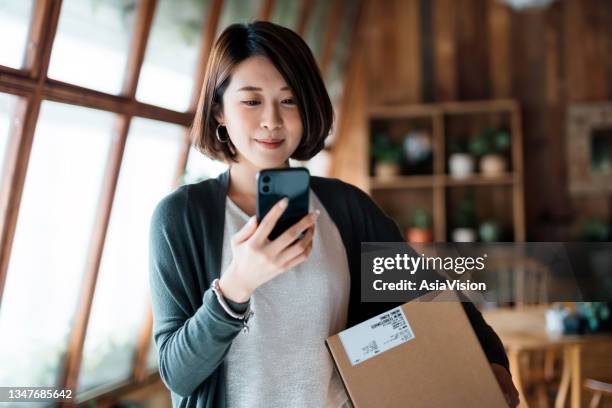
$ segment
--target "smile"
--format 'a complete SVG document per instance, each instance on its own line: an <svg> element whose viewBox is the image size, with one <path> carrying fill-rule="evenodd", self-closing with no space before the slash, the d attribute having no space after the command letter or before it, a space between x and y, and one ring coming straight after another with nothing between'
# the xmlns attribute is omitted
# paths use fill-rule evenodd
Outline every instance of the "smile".
<svg viewBox="0 0 612 408"><path fill-rule="evenodd" d="M274 149L280 146L284 141L285 140L270 140L260 139L262 140L255 139L258 145L259 145L267 149Z"/></svg>

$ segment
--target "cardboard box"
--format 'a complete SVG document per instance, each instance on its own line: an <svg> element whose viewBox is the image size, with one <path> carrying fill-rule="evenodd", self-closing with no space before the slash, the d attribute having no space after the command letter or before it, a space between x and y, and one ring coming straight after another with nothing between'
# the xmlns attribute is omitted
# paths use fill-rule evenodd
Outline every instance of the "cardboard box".
<svg viewBox="0 0 612 408"><path fill-rule="evenodd" d="M356 408L384 407L439 408L508 407L507 403L460 302L451 301L427 302L432 296L452 296L455 300L457 295L446 293L430 294L379 315L328 338L326 342L351 401Z"/></svg>

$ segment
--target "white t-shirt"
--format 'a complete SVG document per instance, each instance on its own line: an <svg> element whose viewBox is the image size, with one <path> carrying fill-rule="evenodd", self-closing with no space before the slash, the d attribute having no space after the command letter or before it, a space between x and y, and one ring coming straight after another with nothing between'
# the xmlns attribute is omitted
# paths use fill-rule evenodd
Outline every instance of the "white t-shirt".
<svg viewBox="0 0 612 408"><path fill-rule="evenodd" d="M310 211L320 210L313 238L313 249L307 260L273 279L256 289L251 298L251 308L255 313L249 322L249 333L241 332L233 341L225 360L227 367L227 408L312 407L339 408L351 405L324 342L326 338L346 328L350 285L350 277L346 253L339 231L312 190L310 190ZM230 240L233 235L246 224L249 218L240 208L227 197L225 213L224 240L222 254L222 271L226 270L232 258Z"/></svg>

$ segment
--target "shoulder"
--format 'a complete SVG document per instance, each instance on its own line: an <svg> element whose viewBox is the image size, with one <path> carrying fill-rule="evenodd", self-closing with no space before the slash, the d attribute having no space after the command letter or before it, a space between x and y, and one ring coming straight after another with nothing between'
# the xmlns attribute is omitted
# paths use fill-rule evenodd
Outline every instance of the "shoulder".
<svg viewBox="0 0 612 408"><path fill-rule="evenodd" d="M344 194L358 198L358 199L369 198L369 196L362 190L356 186L336 178L329 177L311 176L311 183L313 188L317 188L325 193Z"/></svg>
<svg viewBox="0 0 612 408"><path fill-rule="evenodd" d="M163 197L156 205L154 208L151 219L151 225L152 229L160 228L164 229L168 226L172 226L176 227L179 223L178 222L187 210L187 205L189 197L189 186L184 185L177 188L172 192Z"/></svg>
<svg viewBox="0 0 612 408"><path fill-rule="evenodd" d="M346 204L352 207L362 208L368 208L375 204L369 195L359 187L336 178L314 176L310 178L312 186L316 193L330 196L336 199L340 196L346 201Z"/></svg>
<svg viewBox="0 0 612 408"><path fill-rule="evenodd" d="M176 221L187 214L192 212L195 205L206 202L210 203L219 187L218 179L213 178L195 183L182 185L178 187L172 192L163 197L156 205L153 212L152 222L162 222L172 220Z"/></svg>

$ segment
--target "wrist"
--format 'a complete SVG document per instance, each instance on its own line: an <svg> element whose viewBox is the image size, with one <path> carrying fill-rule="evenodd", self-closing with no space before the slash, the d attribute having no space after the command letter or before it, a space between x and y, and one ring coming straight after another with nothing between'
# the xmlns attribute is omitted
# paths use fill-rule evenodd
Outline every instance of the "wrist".
<svg viewBox="0 0 612 408"><path fill-rule="evenodd" d="M242 287L237 280L236 281L230 267L219 279L219 287L222 293L225 298L237 303L242 303L246 302L250 299L252 292Z"/></svg>

